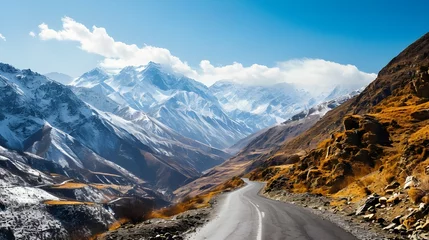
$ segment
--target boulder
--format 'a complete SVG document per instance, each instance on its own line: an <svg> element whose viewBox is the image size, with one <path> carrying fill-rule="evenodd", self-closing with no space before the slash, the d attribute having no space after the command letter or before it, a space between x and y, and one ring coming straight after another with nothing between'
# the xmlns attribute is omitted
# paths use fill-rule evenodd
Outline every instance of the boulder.
<svg viewBox="0 0 429 240"><path fill-rule="evenodd" d="M384 230L389 230L393 229L398 225L394 223L392 223L387 226L382 229Z"/></svg>
<svg viewBox="0 0 429 240"><path fill-rule="evenodd" d="M363 214L369 209L372 207L372 208L376 207L374 206L379 203L379 196L376 194L372 194L374 195L370 195L362 206L359 207L356 212L355 215L359 215Z"/></svg>
<svg viewBox="0 0 429 240"><path fill-rule="evenodd" d="M379 141L377 135L369 132L365 133L362 137L362 142L366 143L367 145L372 144L377 144Z"/></svg>
<svg viewBox="0 0 429 240"><path fill-rule="evenodd" d="M422 121L427 120L429 119L429 109L425 109L421 110L411 113L411 117L416 120L418 121Z"/></svg>
<svg viewBox="0 0 429 240"><path fill-rule="evenodd" d="M389 144L390 142L389 138L389 134L383 125L380 123L374 118L367 116L366 115L365 119L362 124L362 127L366 133L370 133L376 135L378 144Z"/></svg>
<svg viewBox="0 0 429 240"><path fill-rule="evenodd" d="M354 116L345 116L343 124L344 124L345 130L350 130L359 129L359 123L360 119L358 117Z"/></svg>
<svg viewBox="0 0 429 240"><path fill-rule="evenodd" d="M355 146L357 146L361 145L361 141L360 137L358 133L358 131L354 130L349 130L345 132L345 143L348 144Z"/></svg>
<svg viewBox="0 0 429 240"><path fill-rule="evenodd" d="M416 186L418 183L417 179L413 176L408 176L405 181L404 186L403 188L405 189L409 189L408 188Z"/></svg>
<svg viewBox="0 0 429 240"><path fill-rule="evenodd" d="M379 200L379 202L381 205L385 205L387 202L387 198L385 197L380 197Z"/></svg>
<svg viewBox="0 0 429 240"><path fill-rule="evenodd" d="M353 158L356 161L362 162L368 164L372 166L373 164L373 162L371 158L368 150L366 149L360 149L357 153Z"/></svg>
<svg viewBox="0 0 429 240"><path fill-rule="evenodd" d="M369 221L375 220L376 219L375 214L368 214L364 216L363 215L364 220Z"/></svg>

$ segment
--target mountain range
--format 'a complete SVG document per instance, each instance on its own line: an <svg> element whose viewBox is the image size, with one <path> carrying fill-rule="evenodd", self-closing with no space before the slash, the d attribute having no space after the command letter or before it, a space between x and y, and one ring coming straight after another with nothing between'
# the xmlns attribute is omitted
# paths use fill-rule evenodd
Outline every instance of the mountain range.
<svg viewBox="0 0 429 240"><path fill-rule="evenodd" d="M104 229L121 217L136 219L143 216L153 208L165 206L174 199L173 190L180 197L197 187L197 192L209 188L227 176L233 176L237 171L225 174L212 182L201 186L198 182L223 172L218 169L247 169L258 162L262 154L312 126L322 116L356 93L345 94L339 98L316 105L326 98L333 98L343 93L337 89L328 94L322 94L316 97L289 84L259 87L222 81L208 87L192 79L173 73L164 66L152 62L142 67L127 67L113 74L101 68L96 68L64 85L58 77L62 74L39 74L28 69L22 70L0 62L0 187L5 189L1 195L9 211L1 213L2 223L11 226L28 226L50 229L44 236L49 238L54 236L67 239L70 231L80 237L86 237L95 233L93 227L85 228L81 233L77 223L79 219L63 218L65 210L85 215L89 226L94 224ZM22 206L30 202L36 215L31 218L32 211L23 211ZM14 229L22 234L26 237L32 234L24 227ZM28 221L15 220L13 211L27 217ZM17 199L24 191L27 195L24 201ZM107 211L96 206L108 206ZM38 219L47 219L46 225ZM135 207L142 211L129 211Z"/></svg>
<svg viewBox="0 0 429 240"><path fill-rule="evenodd" d="M243 123L232 119L224 112L216 97L212 94L206 86L194 80L170 72L158 64L151 62L146 66L138 67L126 67L117 74L111 75L99 68L84 74L71 83L77 95L93 106L105 111L114 112L119 107L129 107L145 113L182 135L213 147L220 149L228 147L252 132L252 129Z"/></svg>
<svg viewBox="0 0 429 240"><path fill-rule="evenodd" d="M101 111L83 101L68 87L50 80L44 76L28 70L18 70L7 64L0 64L1 93L0 140L1 145L20 151L28 151L56 162L65 168L86 169L93 171L100 171L103 167L93 161L114 163L159 188L173 189L188 180L197 177L203 171L222 162L228 155L223 152L179 135L162 124L142 113L126 108L117 110L125 117L123 118L111 113Z"/></svg>

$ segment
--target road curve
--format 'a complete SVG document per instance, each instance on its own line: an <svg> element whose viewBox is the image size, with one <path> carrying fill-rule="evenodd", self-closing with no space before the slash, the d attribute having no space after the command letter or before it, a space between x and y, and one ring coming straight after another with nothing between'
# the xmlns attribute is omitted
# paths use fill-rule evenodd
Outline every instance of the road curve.
<svg viewBox="0 0 429 240"><path fill-rule="evenodd" d="M216 217L187 238L193 240L275 240L279 239L284 240L355 240L358 239L341 228L329 221L325 220L303 208L292 204L276 201L259 196L258 193L265 184L245 180L247 185L239 190L229 193L220 203Z"/></svg>

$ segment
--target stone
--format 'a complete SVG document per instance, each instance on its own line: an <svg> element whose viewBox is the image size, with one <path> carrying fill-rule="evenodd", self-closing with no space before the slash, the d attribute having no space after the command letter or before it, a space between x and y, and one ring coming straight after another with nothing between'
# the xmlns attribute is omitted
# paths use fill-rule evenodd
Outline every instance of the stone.
<svg viewBox="0 0 429 240"><path fill-rule="evenodd" d="M393 229L398 225L394 223L392 223L387 226L382 229L384 230L389 230Z"/></svg>
<svg viewBox="0 0 429 240"><path fill-rule="evenodd" d="M350 144L348 145L359 146L361 144L361 140L357 130L349 130L345 132L345 143Z"/></svg>
<svg viewBox="0 0 429 240"><path fill-rule="evenodd" d="M363 215L364 220L369 221L375 220L376 219L375 214L369 214L364 216Z"/></svg>
<svg viewBox="0 0 429 240"><path fill-rule="evenodd" d="M387 189L389 190L385 190L385 193L388 195L390 195L394 193L394 189Z"/></svg>
<svg viewBox="0 0 429 240"><path fill-rule="evenodd" d="M360 119L358 117L352 116L346 116L343 123L345 128L345 130L350 130L359 129L359 123Z"/></svg>
<svg viewBox="0 0 429 240"><path fill-rule="evenodd" d="M429 222L427 222L421 225L416 227L416 230L420 230L427 231L429 230Z"/></svg>
<svg viewBox="0 0 429 240"><path fill-rule="evenodd" d="M399 194L394 194L387 200L387 204L388 203L392 205L395 205L399 203L401 200L399 197Z"/></svg>
<svg viewBox="0 0 429 240"><path fill-rule="evenodd" d="M407 189L408 189L408 188L416 186L418 182L416 178L413 176L407 176L406 181L405 179L404 187L402 188Z"/></svg>
<svg viewBox="0 0 429 240"><path fill-rule="evenodd" d="M391 190L398 188L400 185L400 183L396 181L395 181L391 183L384 188L386 190L388 190L393 189Z"/></svg>
<svg viewBox="0 0 429 240"><path fill-rule="evenodd" d="M400 232L405 231L407 230L405 226L403 225L399 225L393 229L396 230Z"/></svg>
<svg viewBox="0 0 429 240"><path fill-rule="evenodd" d="M379 200L379 202L381 205L385 205L387 202L387 198L385 197L380 197Z"/></svg>
<svg viewBox="0 0 429 240"><path fill-rule="evenodd" d="M378 202L379 204L379 196L376 194L374 194L369 196L363 205L358 208L355 214L358 215L364 214L364 213L372 207L373 208Z"/></svg>

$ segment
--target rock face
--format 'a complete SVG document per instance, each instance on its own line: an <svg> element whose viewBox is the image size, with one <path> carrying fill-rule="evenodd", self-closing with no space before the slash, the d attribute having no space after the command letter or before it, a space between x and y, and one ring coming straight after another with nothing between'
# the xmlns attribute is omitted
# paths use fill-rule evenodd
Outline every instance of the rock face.
<svg viewBox="0 0 429 240"><path fill-rule="evenodd" d="M289 179L294 179L287 185L282 186L282 188L288 187L292 189L300 184L304 184L308 188L328 191L330 193L334 193L346 186L348 177L354 177L368 173L376 166L379 157L383 152L383 146L390 146L389 134L386 129L376 118L366 115L364 116L354 115L348 116L344 119L344 124L345 132L337 134L333 134L331 139L324 143L323 147L318 149L313 150L296 163L296 166L299 171L289 171L287 174ZM359 165L359 171L354 169ZM274 191L279 189L270 189Z"/></svg>

